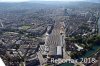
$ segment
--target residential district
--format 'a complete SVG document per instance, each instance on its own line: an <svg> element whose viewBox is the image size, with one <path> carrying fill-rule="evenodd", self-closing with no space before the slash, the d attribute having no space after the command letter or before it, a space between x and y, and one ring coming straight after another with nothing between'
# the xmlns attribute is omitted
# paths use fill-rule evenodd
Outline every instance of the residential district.
<svg viewBox="0 0 100 66"><path fill-rule="evenodd" d="M100 66L100 8L100 4L90 4L90 8L85 2L86 5L83 6L78 4L77 7L72 6L70 7L56 6L54 7L50 6L52 7L44 6L47 8L40 8L39 9L38 4L36 8L33 8L27 9L27 7L23 9L23 7L22 6L16 9L11 8L8 8L0 10L0 63L1 61L4 65L5 66ZM11 6L5 2L4 4L1 4L0 6L5 4ZM56 61L54 60L59 60L60 58L60 62ZM32 3L30 3L30 6L32 6ZM77 60L77 62L74 61ZM25 6L26 2L24 5Z"/></svg>

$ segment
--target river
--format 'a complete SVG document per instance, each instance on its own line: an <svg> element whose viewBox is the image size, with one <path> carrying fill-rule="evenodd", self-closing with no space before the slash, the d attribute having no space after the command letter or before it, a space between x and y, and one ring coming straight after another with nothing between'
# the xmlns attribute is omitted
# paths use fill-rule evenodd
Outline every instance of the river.
<svg viewBox="0 0 100 66"><path fill-rule="evenodd" d="M91 50L87 51L85 55L81 57L85 58L88 57L92 54L97 51L98 48L99 50L100 46L95 46L94 45L93 50ZM63 63L65 64L61 64L60 66L75 66L73 64L67 63ZM99 32L100 34L100 17L98 21L98 26Z"/></svg>

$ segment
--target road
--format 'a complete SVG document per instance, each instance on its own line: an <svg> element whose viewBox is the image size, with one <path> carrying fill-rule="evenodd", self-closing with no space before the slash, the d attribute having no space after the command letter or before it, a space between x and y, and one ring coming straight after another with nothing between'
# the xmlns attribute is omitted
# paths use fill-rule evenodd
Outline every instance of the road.
<svg viewBox="0 0 100 66"><path fill-rule="evenodd" d="M48 61L45 60L40 52L37 52L38 57L40 62L40 66L44 66L44 64Z"/></svg>

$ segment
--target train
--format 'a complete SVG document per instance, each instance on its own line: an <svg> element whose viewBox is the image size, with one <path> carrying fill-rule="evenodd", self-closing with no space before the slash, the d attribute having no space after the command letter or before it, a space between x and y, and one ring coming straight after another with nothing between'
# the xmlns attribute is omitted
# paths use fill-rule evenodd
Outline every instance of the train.
<svg viewBox="0 0 100 66"><path fill-rule="evenodd" d="M49 24L47 28L47 33L50 34L51 33L53 29L53 25Z"/></svg>

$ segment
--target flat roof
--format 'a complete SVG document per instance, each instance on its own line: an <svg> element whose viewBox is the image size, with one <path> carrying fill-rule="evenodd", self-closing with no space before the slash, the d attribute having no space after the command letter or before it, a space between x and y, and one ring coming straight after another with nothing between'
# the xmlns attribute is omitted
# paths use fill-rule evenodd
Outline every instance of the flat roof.
<svg viewBox="0 0 100 66"><path fill-rule="evenodd" d="M0 66L6 66L1 58L0 59Z"/></svg>
<svg viewBox="0 0 100 66"><path fill-rule="evenodd" d="M57 46L57 55L62 55L62 47L61 46Z"/></svg>

